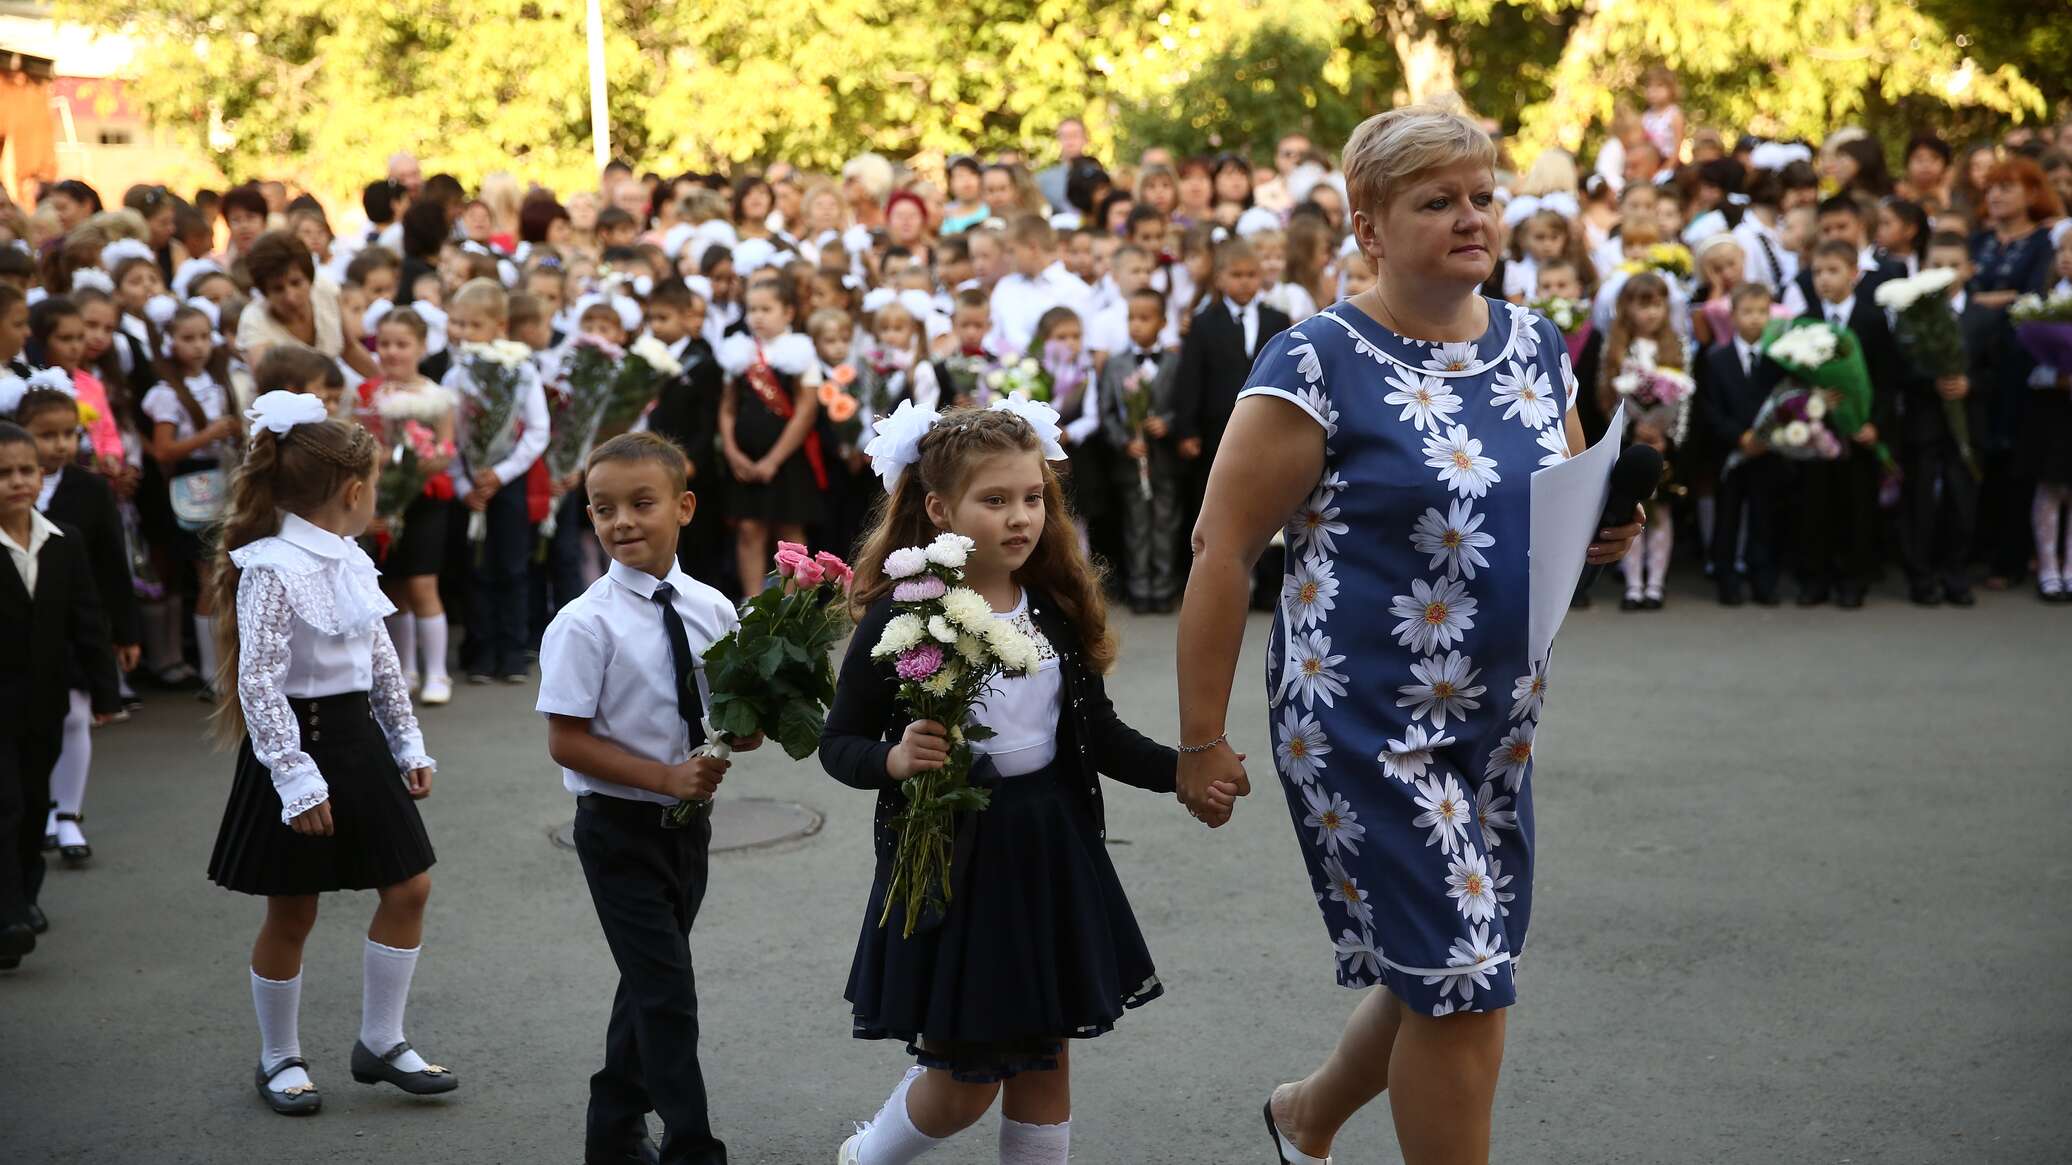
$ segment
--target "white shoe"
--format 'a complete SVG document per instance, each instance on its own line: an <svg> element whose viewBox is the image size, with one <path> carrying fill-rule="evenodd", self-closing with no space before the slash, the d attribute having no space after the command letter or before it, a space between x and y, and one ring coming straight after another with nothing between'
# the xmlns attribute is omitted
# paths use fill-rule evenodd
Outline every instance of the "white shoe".
<svg viewBox="0 0 2072 1165"><path fill-rule="evenodd" d="M861 1157L861 1147L865 1132L865 1126L859 1126L858 1131L844 1141L838 1152L837 1165L860 1165Z"/></svg>
<svg viewBox="0 0 2072 1165"><path fill-rule="evenodd" d="M412 671L406 671L403 677L406 689L414 695L420 690L420 678L419 673Z"/></svg>
<svg viewBox="0 0 2072 1165"><path fill-rule="evenodd" d="M434 675L425 680L419 699L422 704L429 706L441 706L450 702L452 695L452 684L449 677L442 675Z"/></svg>

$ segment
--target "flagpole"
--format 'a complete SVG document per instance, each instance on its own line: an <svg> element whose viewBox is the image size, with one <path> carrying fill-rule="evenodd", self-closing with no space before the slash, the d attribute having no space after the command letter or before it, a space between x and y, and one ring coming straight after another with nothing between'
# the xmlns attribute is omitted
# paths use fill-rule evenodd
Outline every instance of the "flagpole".
<svg viewBox="0 0 2072 1165"><path fill-rule="evenodd" d="M586 27L594 165L600 177L611 158L605 66L605 42L601 0L587 0Z"/></svg>

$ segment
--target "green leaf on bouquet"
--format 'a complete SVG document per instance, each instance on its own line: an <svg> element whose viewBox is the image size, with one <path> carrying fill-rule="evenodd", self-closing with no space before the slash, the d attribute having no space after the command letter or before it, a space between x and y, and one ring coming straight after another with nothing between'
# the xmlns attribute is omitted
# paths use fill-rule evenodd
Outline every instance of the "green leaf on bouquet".
<svg viewBox="0 0 2072 1165"><path fill-rule="evenodd" d="M824 726L824 715L817 705L803 701L792 701L784 705L778 719L777 734L779 742L792 760L802 760L813 754L817 749Z"/></svg>
<svg viewBox="0 0 2072 1165"><path fill-rule="evenodd" d="M738 738L746 738L755 735L760 727L756 709L749 701L736 699L728 702L723 710L715 710L713 714L715 726L722 732Z"/></svg>
<svg viewBox="0 0 2072 1165"><path fill-rule="evenodd" d="M962 730L963 738L969 741L983 741L992 739L996 737L996 732L986 725L974 723L966 726Z"/></svg>
<svg viewBox="0 0 2072 1165"><path fill-rule="evenodd" d="M758 644L757 663L762 674L768 676L776 674L786 655L787 641L780 637L772 637Z"/></svg>

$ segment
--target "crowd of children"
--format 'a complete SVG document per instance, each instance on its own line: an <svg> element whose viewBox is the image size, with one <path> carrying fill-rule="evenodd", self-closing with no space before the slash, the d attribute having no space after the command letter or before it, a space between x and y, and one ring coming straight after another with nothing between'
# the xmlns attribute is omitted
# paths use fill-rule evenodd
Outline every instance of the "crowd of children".
<svg viewBox="0 0 2072 1165"><path fill-rule="evenodd" d="M904 403L968 418L1019 392L1055 409L1055 437L997 420L974 425L1037 488L1063 491L1042 537L1052 588L1103 590L1141 615L1175 609L1207 472L1254 356L1273 335L1373 283L1332 158L1291 134L1269 168L1153 152L1115 172L1077 156L1053 200L1017 159L953 159L936 175L864 155L830 178L782 166L749 178L639 176L620 163L567 202L494 174L477 191L409 164L365 188L354 226L272 182L186 198L139 185L115 209L77 180L50 186L34 210L0 205L0 530L14 570L0 573L0 681L13 708L0 756L0 970L34 950L44 852L82 868L92 733L152 692L193 691L218 702L241 759L210 876L269 902L251 973L263 1041L257 1089L280 1112L319 1107L294 1030L302 945L324 889L380 888L354 1076L430 1093L457 1083L401 1038L433 850L413 807L433 776L411 707L453 700L452 663L469 683L527 683L537 658L558 761L580 803L577 844L620 965L676 960L703 884L701 842L655 832L651 804L709 792L726 769L689 760L699 716L638 725L639 680L599 651L636 639L682 690L684 626L700 647L723 633L780 541L856 550L902 515L865 454L875 423ZM1797 602L1860 607L1889 560L1916 604L1971 606L1974 582L2072 601L2072 371L2038 363L2009 317L2018 296L2072 291L2072 125L1956 154L1931 133L1907 142L1896 179L1878 142L1846 129L1816 148L1691 129L1664 74L1649 76L1647 112L1617 120L1590 173L1556 149L1502 175L1506 253L1485 291L1546 313L1566 336L1593 441L1640 379L1675 374L1692 388L1674 407L1636 410L1630 434L1668 456L1647 532L1624 562L1623 609L1661 609L1680 534L1724 604ZM1765 350L1775 320L1805 317L1848 332L1864 354L1873 403L1827 459L1787 460L1766 444L1757 417L1786 372ZM641 1069L665 1071L633 1034L695 1005L629 970L592 1100L591 1142L636 1158ZM1011 1070L939 1056L965 1073L919 1089L844 1160L901 1161L972 1120ZM1877 287L1942 268L1963 341L1961 372L1922 372ZM992 597L1072 660L1066 688L1097 691L1102 605L1081 595L1044 617L1000 574ZM578 351L659 369L648 396L594 432L574 431ZM867 708L841 731L863 739L829 767L876 783L931 747L910 735L883 742ZM690 1054L691 1092L658 1095L680 1159L719 1160ZM1009 1084L1030 1156L1062 1160L1062 1107L1043 1089ZM670 873L674 905L650 918L615 909L641 892L626 852ZM857 985L912 992L897 949L859 952ZM1111 719L1090 727L1157 767L1171 760ZM908 999L866 1017L882 1035L914 1036ZM1116 889L1117 943L1136 942Z"/></svg>

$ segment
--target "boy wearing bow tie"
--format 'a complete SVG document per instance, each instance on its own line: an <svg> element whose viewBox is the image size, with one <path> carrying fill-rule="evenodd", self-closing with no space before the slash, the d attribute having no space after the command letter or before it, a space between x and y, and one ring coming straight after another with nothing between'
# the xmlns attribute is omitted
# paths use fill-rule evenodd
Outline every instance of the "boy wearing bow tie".
<svg viewBox="0 0 2072 1165"><path fill-rule="evenodd" d="M1148 287L1140 287L1127 296L1127 343L1112 351L1101 370L1099 388L1103 427L1111 447L1125 451L1116 462L1116 493L1123 501L1127 549L1126 576L1132 610L1139 614L1171 612L1181 587L1175 563L1180 531L1180 480L1182 464L1171 436L1179 358L1177 350L1160 344L1160 332L1166 325L1165 295ZM1141 426L1132 423L1133 402L1143 418Z"/></svg>

